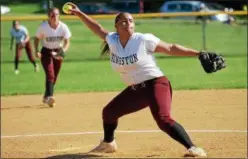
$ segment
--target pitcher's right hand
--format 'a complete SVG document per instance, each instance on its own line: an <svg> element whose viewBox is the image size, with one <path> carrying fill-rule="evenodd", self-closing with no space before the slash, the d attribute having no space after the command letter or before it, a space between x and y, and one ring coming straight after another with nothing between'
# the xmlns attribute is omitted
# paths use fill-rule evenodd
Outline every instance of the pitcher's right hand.
<svg viewBox="0 0 248 159"><path fill-rule="evenodd" d="M72 13L71 14L77 15L80 14L81 10L80 12L80 9L77 7L78 6L73 3L72 2L68 2L67 4L73 6L71 7L73 8L68 10Z"/></svg>

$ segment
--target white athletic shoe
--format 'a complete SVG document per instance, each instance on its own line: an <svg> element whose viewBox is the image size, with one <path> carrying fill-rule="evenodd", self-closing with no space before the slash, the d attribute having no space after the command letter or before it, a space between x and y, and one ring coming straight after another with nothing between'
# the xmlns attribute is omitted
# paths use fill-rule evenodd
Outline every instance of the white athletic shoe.
<svg viewBox="0 0 248 159"><path fill-rule="evenodd" d="M89 152L107 153L112 153L117 151L117 145L114 139L113 141L109 143L105 142L102 140L101 140L99 145Z"/></svg>
<svg viewBox="0 0 248 159"><path fill-rule="evenodd" d="M19 70L15 70L14 72L17 76L20 72Z"/></svg>
<svg viewBox="0 0 248 159"><path fill-rule="evenodd" d="M51 97L47 97L43 98L43 102L44 104L49 106L50 107L54 107L56 105L54 97L50 96Z"/></svg>
<svg viewBox="0 0 248 159"><path fill-rule="evenodd" d="M198 147L192 146L193 147L189 148L185 154L185 157L207 157L207 155L205 151L203 149Z"/></svg>

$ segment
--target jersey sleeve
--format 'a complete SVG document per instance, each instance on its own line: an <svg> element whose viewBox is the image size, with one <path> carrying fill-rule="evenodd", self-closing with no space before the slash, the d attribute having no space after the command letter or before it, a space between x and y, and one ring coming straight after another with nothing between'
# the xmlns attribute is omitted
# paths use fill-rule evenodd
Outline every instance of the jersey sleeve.
<svg viewBox="0 0 248 159"><path fill-rule="evenodd" d="M37 30L36 33L36 37L40 39L42 38L43 34L43 30L41 25L40 25Z"/></svg>
<svg viewBox="0 0 248 159"><path fill-rule="evenodd" d="M111 44L111 40L112 42L115 34L115 32L110 32L106 35L105 39L109 46Z"/></svg>
<svg viewBox="0 0 248 159"><path fill-rule="evenodd" d="M22 29L25 34L28 35L28 31L26 27L22 26Z"/></svg>
<svg viewBox="0 0 248 159"><path fill-rule="evenodd" d="M144 34L145 39L145 43L146 49L150 52L154 52L157 46L160 41L160 39L152 34Z"/></svg>
<svg viewBox="0 0 248 159"><path fill-rule="evenodd" d="M64 25L64 33L65 31L64 37L65 39L69 39L71 37L71 33L67 25Z"/></svg>

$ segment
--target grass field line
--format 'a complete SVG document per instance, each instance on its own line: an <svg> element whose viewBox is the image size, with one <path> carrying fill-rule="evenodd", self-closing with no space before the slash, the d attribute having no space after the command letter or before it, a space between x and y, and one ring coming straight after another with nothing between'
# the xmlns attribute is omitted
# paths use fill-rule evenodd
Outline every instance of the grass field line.
<svg viewBox="0 0 248 159"><path fill-rule="evenodd" d="M104 132L100 131L90 131L88 132L80 132L62 133L51 133L37 134L33 134L15 135L3 135L2 134L1 139L8 138L17 138L32 137L36 137L53 136L63 136L78 135L95 134L101 134ZM247 130L187 130L187 132L200 133L247 133ZM120 131L116 131L116 133L159 133L163 131L158 130L118 130Z"/></svg>

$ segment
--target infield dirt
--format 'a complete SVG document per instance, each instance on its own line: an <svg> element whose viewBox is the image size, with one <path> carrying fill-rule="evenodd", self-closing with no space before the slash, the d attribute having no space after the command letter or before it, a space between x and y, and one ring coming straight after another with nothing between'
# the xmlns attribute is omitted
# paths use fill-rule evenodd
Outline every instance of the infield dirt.
<svg viewBox="0 0 248 159"><path fill-rule="evenodd" d="M182 157L185 151L185 148L162 132L142 132L142 130L159 130L148 108L121 118L117 130L124 130L128 131L135 130L140 131L135 133L116 133L116 140L119 148L117 153L111 154L107 154L85 153L98 144L102 136L102 125L101 113L102 109L118 92L102 92L100 93L88 93L56 94L56 101L57 105L53 108L49 108L41 104L42 95L8 96L1 97L1 158L75 158L73 159L96 157L138 157L143 158L148 157L171 158ZM195 144L205 149L209 158L247 158L247 89L235 89L229 90L203 90L173 91L172 117L186 128ZM82 134L85 132L98 132L94 133ZM73 133L71 134L60 134L58 133ZM240 132L233 131L238 129ZM23 135L25 136L14 136L16 135ZM25 135L34 135L29 137ZM79 135L74 133L80 132ZM214 131L208 132L210 130Z"/></svg>

